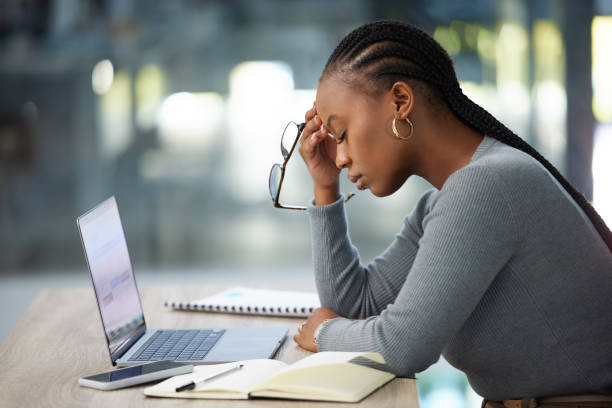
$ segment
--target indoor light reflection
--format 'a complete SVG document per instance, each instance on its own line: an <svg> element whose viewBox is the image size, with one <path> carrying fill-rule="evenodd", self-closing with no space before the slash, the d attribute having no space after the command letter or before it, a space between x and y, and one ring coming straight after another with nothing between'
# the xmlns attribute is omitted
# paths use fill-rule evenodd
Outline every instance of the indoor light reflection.
<svg viewBox="0 0 612 408"><path fill-rule="evenodd" d="M110 60L106 59L97 63L93 69L92 74L92 87L95 93L99 95L105 94L111 87L113 83L114 75L114 70L113 65Z"/></svg>
<svg viewBox="0 0 612 408"><path fill-rule="evenodd" d="M516 22L506 22L501 25L496 50L497 86L499 90L500 106L501 106L500 119L514 132L521 135L528 135L529 129L530 97L526 86L528 74L528 35L525 27Z"/></svg>
<svg viewBox="0 0 612 408"><path fill-rule="evenodd" d="M598 16L593 19L592 28L592 57L593 61L592 68L593 98L593 112L597 120L601 122L607 122L612 121L612 77L610 74L612 71L612 44L609 39L612 38L612 16Z"/></svg>
<svg viewBox="0 0 612 408"><path fill-rule="evenodd" d="M161 68L155 64L148 64L141 68L136 75L135 82L136 122L140 129L147 130L153 128L156 124L156 118L158 110L164 96L165 84L164 74Z"/></svg>
<svg viewBox="0 0 612 408"><path fill-rule="evenodd" d="M533 121L539 149L553 163L560 168L565 167L566 143L566 129L567 97L565 87L565 50L560 29L556 22L542 19L535 22L533 28L534 77L535 83L532 90L532 95L534 106L534 116Z"/></svg>
<svg viewBox="0 0 612 408"><path fill-rule="evenodd" d="M612 227L612 189L610 181L612 174L612 162L609 157L612 157L612 124L600 124L596 129L594 141L592 167L593 179L593 205L609 227Z"/></svg>
<svg viewBox="0 0 612 408"><path fill-rule="evenodd" d="M239 63L230 74L230 93L228 103L228 111L229 145L231 161L228 165L228 175L233 186L232 192L243 202L250 203L269 199L267 184L267 176L272 163L279 160L280 153L279 148L280 136L285 124L290 118L294 85L293 76L290 66L284 62L261 61Z"/></svg>
<svg viewBox="0 0 612 408"><path fill-rule="evenodd" d="M157 117L157 121L159 128L160 140L165 148L176 151L195 152L209 151L215 142L217 134L224 118L224 101L220 95L212 92L202 93L179 92L168 96L161 104Z"/></svg>
<svg viewBox="0 0 612 408"><path fill-rule="evenodd" d="M539 144L543 149L547 157L556 165L561 165L564 161L567 141L566 138L566 123L567 99L565 90L560 83L554 80L538 81L534 87L534 95L535 115L534 120L536 133L538 137Z"/></svg>
<svg viewBox="0 0 612 408"><path fill-rule="evenodd" d="M132 94L131 90L132 82L132 78L130 74L127 70L121 69L116 72L110 88L101 96L99 108L100 110L99 122L100 130L100 151L102 156L106 159L113 159L123 153L133 141L132 116Z"/></svg>

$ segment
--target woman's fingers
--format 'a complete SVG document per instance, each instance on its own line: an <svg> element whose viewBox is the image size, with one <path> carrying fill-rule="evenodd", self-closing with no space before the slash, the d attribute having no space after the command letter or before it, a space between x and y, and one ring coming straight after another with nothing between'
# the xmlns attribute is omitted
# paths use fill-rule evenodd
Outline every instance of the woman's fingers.
<svg viewBox="0 0 612 408"><path fill-rule="evenodd" d="M324 125L322 125L317 132L313 135L312 139L318 143L319 143L326 138L329 134L327 127Z"/></svg>
<svg viewBox="0 0 612 408"><path fill-rule="evenodd" d="M300 145L304 145L307 140L311 140L314 133L316 133L321 127L321 119L316 114L311 120L307 122L301 136L300 141Z"/></svg>
<svg viewBox="0 0 612 408"><path fill-rule="evenodd" d="M312 135L321 130L324 128L321 118L317 115L315 115L313 119L308 122L307 123L304 130L302 140L303 141L307 139Z"/></svg>
<svg viewBox="0 0 612 408"><path fill-rule="evenodd" d="M317 350L313 340L314 330L316 326L313 327L313 323L311 319L309 319L298 328L298 332L293 336L294 341L300 346L305 349L309 351L316 352Z"/></svg>
<svg viewBox="0 0 612 408"><path fill-rule="evenodd" d="M317 131L321 126L322 122L319 116L318 115L314 115L312 119L307 122L305 127L304 132L305 133L309 135Z"/></svg>
<svg viewBox="0 0 612 408"><path fill-rule="evenodd" d="M315 101L313 108L306 112L305 116L306 122L300 138L299 152L308 168L315 185L328 186L337 184L338 174L339 172L335 164L336 142L329 137L329 131L318 114ZM299 334L296 339L303 338Z"/></svg>
<svg viewBox="0 0 612 408"><path fill-rule="evenodd" d="M328 131L326 127L322 125L315 131L309 135L303 135L301 142L300 151L308 157L311 157L314 153L316 146L318 145L328 137Z"/></svg>
<svg viewBox="0 0 612 408"><path fill-rule="evenodd" d="M313 107L305 113L305 121L308 122L311 120L312 120L316 113L316 108L313 103Z"/></svg>

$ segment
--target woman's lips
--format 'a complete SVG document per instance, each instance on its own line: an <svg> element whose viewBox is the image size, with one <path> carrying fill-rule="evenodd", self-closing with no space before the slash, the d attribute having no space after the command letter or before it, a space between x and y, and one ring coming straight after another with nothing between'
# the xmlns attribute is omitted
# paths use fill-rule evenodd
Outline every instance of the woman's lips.
<svg viewBox="0 0 612 408"><path fill-rule="evenodd" d="M364 182L363 177L364 176L348 176L349 180L354 183L359 190L363 190L367 188Z"/></svg>

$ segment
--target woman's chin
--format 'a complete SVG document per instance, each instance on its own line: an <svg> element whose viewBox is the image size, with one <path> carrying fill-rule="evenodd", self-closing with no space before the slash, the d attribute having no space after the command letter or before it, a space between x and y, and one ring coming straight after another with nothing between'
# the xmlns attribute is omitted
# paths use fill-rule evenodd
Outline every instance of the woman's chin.
<svg viewBox="0 0 612 408"><path fill-rule="evenodd" d="M368 188L373 195L377 197L385 197L393 193L393 191L389 192L385 190L382 190L375 187L377 186L369 186Z"/></svg>
<svg viewBox="0 0 612 408"><path fill-rule="evenodd" d="M399 186L389 185L383 186L371 185L367 187L373 195L380 198L389 196L395 193L402 185L400 184Z"/></svg>

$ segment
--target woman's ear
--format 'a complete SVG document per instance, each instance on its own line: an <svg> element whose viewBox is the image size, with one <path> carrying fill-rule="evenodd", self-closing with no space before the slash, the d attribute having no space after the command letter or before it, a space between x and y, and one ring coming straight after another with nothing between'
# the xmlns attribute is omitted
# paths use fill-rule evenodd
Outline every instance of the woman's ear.
<svg viewBox="0 0 612 408"><path fill-rule="evenodd" d="M414 107L414 95L412 87L405 82L399 81L394 83L391 90L391 95L394 108L394 114L396 119L401 120L405 120L409 115L412 111Z"/></svg>

